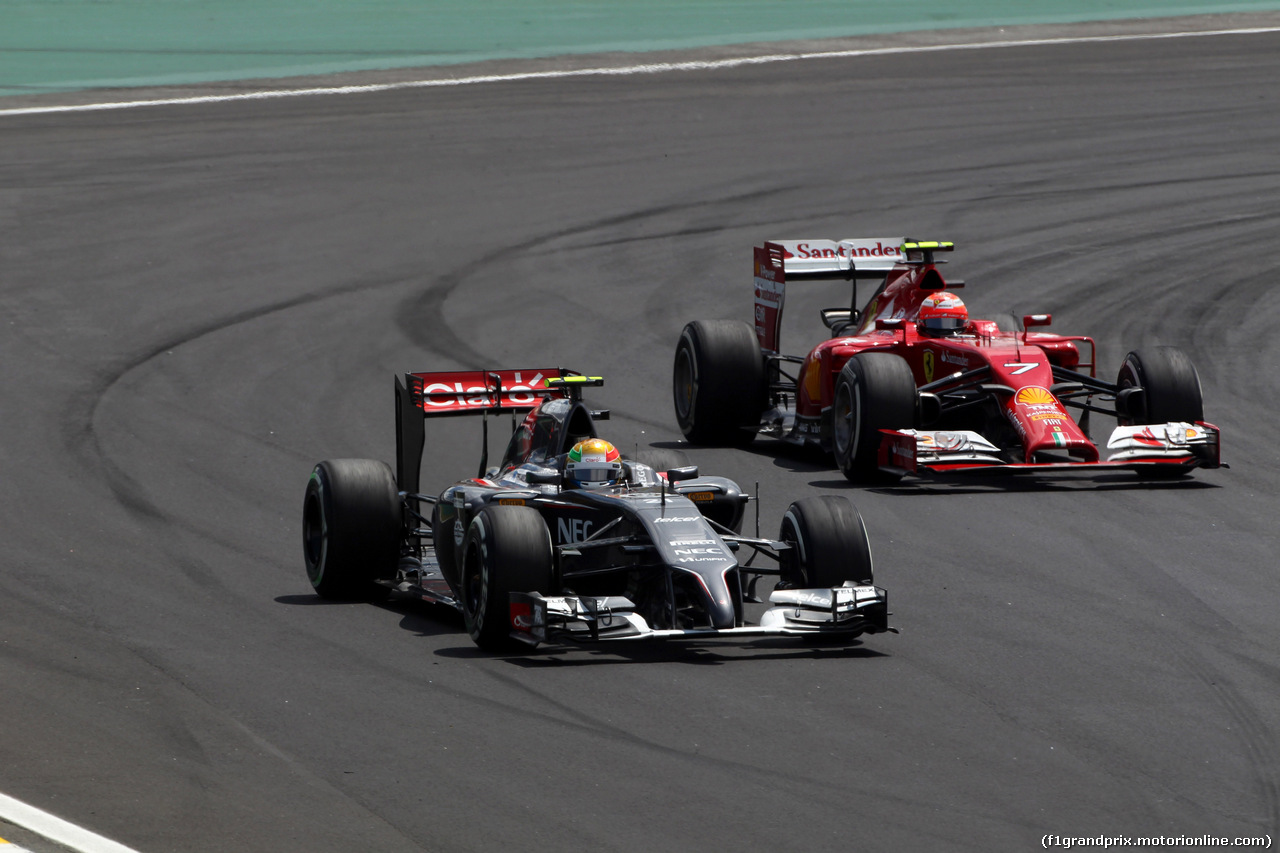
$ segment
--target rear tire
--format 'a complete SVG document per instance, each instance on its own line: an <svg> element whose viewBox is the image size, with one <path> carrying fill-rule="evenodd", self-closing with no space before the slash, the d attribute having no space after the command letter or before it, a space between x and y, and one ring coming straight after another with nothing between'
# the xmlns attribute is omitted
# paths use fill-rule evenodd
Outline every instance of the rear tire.
<svg viewBox="0 0 1280 853"><path fill-rule="evenodd" d="M549 594L553 581L553 553L549 530L538 511L530 507L498 505L486 507L478 513L469 526L465 542L460 594L465 624L475 644L489 653L506 653L528 650L528 646L511 637L509 594L513 592Z"/></svg>
<svg viewBox="0 0 1280 853"><path fill-rule="evenodd" d="M880 429L913 429L917 420L918 397L914 377L905 359L893 353L866 352L853 355L841 370L834 388L832 418L832 444L837 464L848 480L855 482L896 482L901 476L879 470L878 456L881 440Z"/></svg>
<svg viewBox="0 0 1280 853"><path fill-rule="evenodd" d="M314 589L321 597L340 600L375 599L387 596L388 589L373 582L378 579L395 577L403 531L402 509L397 487L389 466L380 461L361 459L337 459L320 462L313 470L304 496L303 527L304 558L308 577Z"/></svg>
<svg viewBox="0 0 1280 853"><path fill-rule="evenodd" d="M870 586L874 581L872 558L864 522L855 506L844 497L828 495L801 499L791 504L783 517L778 539L793 544L792 549L782 561L782 580L794 588L831 588L840 586L847 580Z"/></svg>
<svg viewBox="0 0 1280 853"><path fill-rule="evenodd" d="M726 320L693 321L685 326L676 349L673 373L673 399L678 424L688 440L697 444L729 446L744 446L754 440L767 399L764 363L758 340L752 327L742 322Z"/></svg>
<svg viewBox="0 0 1280 853"><path fill-rule="evenodd" d="M1119 371L1117 383L1121 388L1138 387L1143 391L1137 410L1117 419L1121 425L1154 424L1173 422L1195 422L1203 420L1202 391L1197 371L1185 352L1177 347L1162 346L1128 353Z"/></svg>

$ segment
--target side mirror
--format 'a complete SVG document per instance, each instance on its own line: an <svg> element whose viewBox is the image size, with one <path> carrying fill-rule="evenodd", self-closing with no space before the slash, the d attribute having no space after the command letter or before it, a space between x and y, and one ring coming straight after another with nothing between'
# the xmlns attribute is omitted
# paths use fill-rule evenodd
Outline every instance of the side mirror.
<svg viewBox="0 0 1280 853"><path fill-rule="evenodd" d="M1024 331L1032 327L1043 326L1047 327L1051 324L1052 314L1028 314L1022 316Z"/></svg>
<svg viewBox="0 0 1280 853"><path fill-rule="evenodd" d="M697 465L669 469L666 473L668 481L672 483L699 477L699 470Z"/></svg>
<svg viewBox="0 0 1280 853"><path fill-rule="evenodd" d="M562 485L563 480L563 476L562 472L556 471L530 471L526 476L526 482L537 485L553 485L558 486Z"/></svg>
<svg viewBox="0 0 1280 853"><path fill-rule="evenodd" d="M877 330L895 330L901 328L905 323L904 318L877 318L875 326Z"/></svg>

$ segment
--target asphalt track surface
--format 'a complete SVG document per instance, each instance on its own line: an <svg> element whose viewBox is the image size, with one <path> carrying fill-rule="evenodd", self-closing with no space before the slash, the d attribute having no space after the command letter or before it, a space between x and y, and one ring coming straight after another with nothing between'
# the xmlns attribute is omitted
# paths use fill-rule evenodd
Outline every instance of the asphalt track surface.
<svg viewBox="0 0 1280 853"><path fill-rule="evenodd" d="M833 59L692 73L559 79L362 95L3 118L0 261L4 541L0 593L0 773L4 793L142 851L305 850L1030 850L1046 835L1276 836L1280 828L1280 630L1277 619L1277 225L1280 220L1280 34ZM624 449L678 443L668 390L673 344L688 319L750 316L749 249L764 238L876 234L955 240L952 270L975 312L1050 310L1056 329L1095 335L1107 377L1129 349L1174 342L1192 354L1231 469L1153 485L1120 475L1034 485L942 484L856 490L830 466L759 441L751 451L692 450L702 469L760 485L761 527L774 531L789 500L816 494L847 494L862 509L901 633L842 648L782 643L562 651L504 659L477 653L453 614L411 604L327 604L312 595L301 566L299 514L307 473L319 458L393 455L392 375L407 370L559 364L607 377L594 401L613 410L607 434ZM475 471L480 424L454 420L433 431L423 482L438 485ZM784 347L802 353L821 334L816 309L845 295L791 290Z"/></svg>

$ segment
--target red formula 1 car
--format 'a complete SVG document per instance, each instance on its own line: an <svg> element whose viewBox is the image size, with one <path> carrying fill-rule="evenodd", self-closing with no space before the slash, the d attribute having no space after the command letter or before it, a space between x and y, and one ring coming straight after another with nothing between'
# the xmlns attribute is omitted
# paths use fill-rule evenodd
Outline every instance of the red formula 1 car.
<svg viewBox="0 0 1280 853"><path fill-rule="evenodd" d="M1178 475L1199 467L1220 467L1219 429L1203 421L1201 388L1196 370L1184 352L1171 346L1128 352L1113 383L1097 378L1094 340L1088 337L1030 330L1050 325L1049 314L972 319L954 293L964 282L944 280L936 254L953 250L953 244L893 238L776 241L755 249L755 325L725 320L687 323L676 348L673 381L675 411L681 430L692 443L743 445L760 433L830 452L845 475L852 481L893 481L907 474L962 472L1037 473L1121 468L1153 475ZM815 278L848 280L853 292L849 307L822 309L822 319L832 334L803 357L781 354L779 340L786 281ZM1089 437L1089 416L1094 412L1117 418L1103 453ZM868 302L858 309L857 282L868 278L879 283Z"/></svg>

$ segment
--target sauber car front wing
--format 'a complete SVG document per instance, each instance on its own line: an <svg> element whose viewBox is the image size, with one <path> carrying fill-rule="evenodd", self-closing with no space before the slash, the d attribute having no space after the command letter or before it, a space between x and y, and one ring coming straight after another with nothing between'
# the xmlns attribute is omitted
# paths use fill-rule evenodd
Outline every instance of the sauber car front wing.
<svg viewBox="0 0 1280 853"><path fill-rule="evenodd" d="M1220 431L1216 426L1203 422L1175 422L1166 424L1118 426L1106 444L1110 454L1107 460L1009 463L999 455L1001 450L974 431L951 431L884 430L878 459L880 469L894 474L934 474L957 473L994 474L1087 472L1099 469L1150 471L1154 469L1175 470L1227 467L1220 461Z"/></svg>
<svg viewBox="0 0 1280 853"><path fill-rule="evenodd" d="M747 636L783 636L814 635L854 637L865 633L898 632L888 625L887 594L883 588L847 583L843 586L829 589L797 589L775 590L770 596L772 607L765 611L758 624L729 628L654 629L636 612L634 603L622 596L595 597L583 596L545 597L538 593L510 593L511 637L531 645L557 641L585 643L616 640L737 638Z"/></svg>

